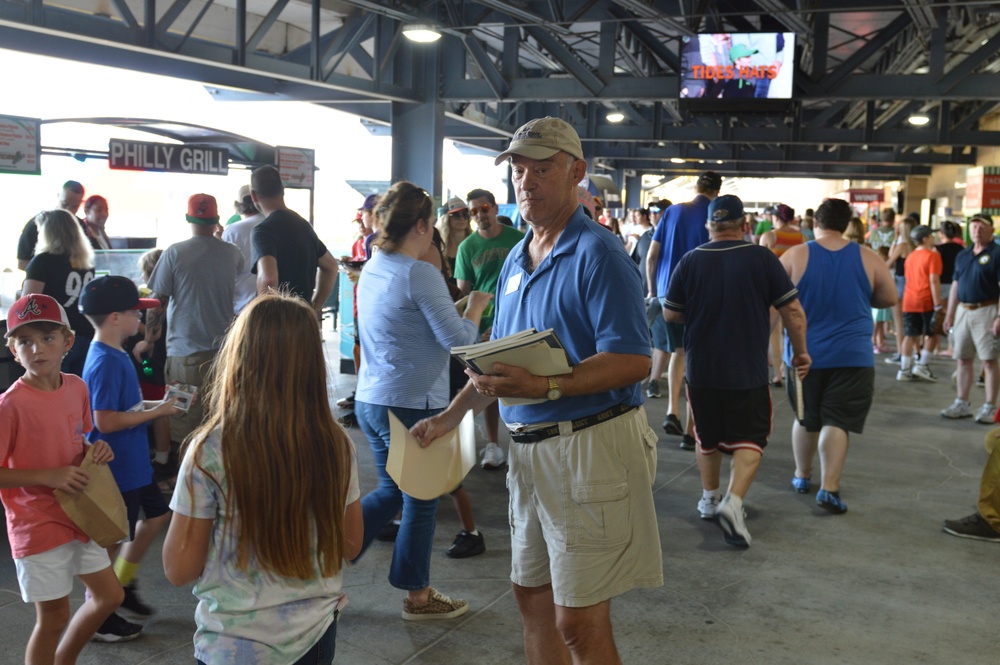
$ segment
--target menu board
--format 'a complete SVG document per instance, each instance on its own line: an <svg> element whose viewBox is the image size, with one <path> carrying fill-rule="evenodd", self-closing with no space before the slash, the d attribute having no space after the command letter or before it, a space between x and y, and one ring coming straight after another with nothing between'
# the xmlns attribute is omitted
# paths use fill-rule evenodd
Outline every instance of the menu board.
<svg viewBox="0 0 1000 665"><path fill-rule="evenodd" d="M282 182L285 187L292 188L313 189L314 185L315 155L315 150L309 149L277 146L275 149L277 165Z"/></svg>
<svg viewBox="0 0 1000 665"><path fill-rule="evenodd" d="M0 173L40 175L40 157L41 153L40 136L40 119L12 116L0 115Z"/></svg>

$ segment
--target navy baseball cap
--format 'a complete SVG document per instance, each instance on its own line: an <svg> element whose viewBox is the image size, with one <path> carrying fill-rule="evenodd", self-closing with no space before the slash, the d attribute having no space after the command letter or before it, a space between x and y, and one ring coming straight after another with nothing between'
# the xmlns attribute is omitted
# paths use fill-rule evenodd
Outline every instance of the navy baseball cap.
<svg viewBox="0 0 1000 665"><path fill-rule="evenodd" d="M109 276L105 275L94 279L85 286L79 301L79 309L83 314L92 315L99 315L132 310L141 310L160 306L160 301L156 299L140 298L137 287L131 279L123 276Z"/></svg>
<svg viewBox="0 0 1000 665"><path fill-rule="evenodd" d="M741 220L744 216L744 209L743 204L740 198L734 195L722 195L713 199L708 208L708 221L711 223L721 223L731 221Z"/></svg>

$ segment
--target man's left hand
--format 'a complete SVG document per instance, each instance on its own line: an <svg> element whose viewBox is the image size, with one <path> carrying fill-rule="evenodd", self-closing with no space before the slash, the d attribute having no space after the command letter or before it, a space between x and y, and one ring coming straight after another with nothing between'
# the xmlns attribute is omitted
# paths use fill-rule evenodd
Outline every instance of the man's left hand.
<svg viewBox="0 0 1000 665"><path fill-rule="evenodd" d="M799 379L804 379L808 373L812 361L810 355L805 352L795 354L792 358L792 365L796 372Z"/></svg>
<svg viewBox="0 0 1000 665"><path fill-rule="evenodd" d="M534 399L545 398L548 391L548 382L546 378L532 374L525 369L501 363L494 363L493 368L495 375L480 375L466 368L466 372L478 392L482 395L493 397L513 397Z"/></svg>

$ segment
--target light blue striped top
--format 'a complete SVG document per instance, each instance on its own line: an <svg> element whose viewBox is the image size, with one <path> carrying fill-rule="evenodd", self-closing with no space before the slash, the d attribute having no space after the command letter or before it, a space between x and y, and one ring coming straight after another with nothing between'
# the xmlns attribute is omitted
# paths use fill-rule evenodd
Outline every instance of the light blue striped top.
<svg viewBox="0 0 1000 665"><path fill-rule="evenodd" d="M448 403L448 368L450 347L478 342L478 328L474 323L459 316L440 272L433 266L398 252L390 253L382 251L377 253L365 266L358 283L357 299L362 361L356 391L356 399L366 403L415 409L445 408Z"/></svg>

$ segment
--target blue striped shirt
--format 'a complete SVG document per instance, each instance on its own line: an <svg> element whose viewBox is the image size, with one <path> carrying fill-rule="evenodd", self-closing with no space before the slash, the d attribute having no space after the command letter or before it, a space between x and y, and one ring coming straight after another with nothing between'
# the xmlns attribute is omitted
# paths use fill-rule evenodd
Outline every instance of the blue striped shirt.
<svg viewBox="0 0 1000 665"><path fill-rule="evenodd" d="M450 347L475 343L479 338L478 328L474 323L459 316L441 274L434 266L401 253L380 251L367 262L358 282L357 298L362 360L356 391L357 401L385 406L418 409L445 408L448 403L448 367Z"/></svg>

